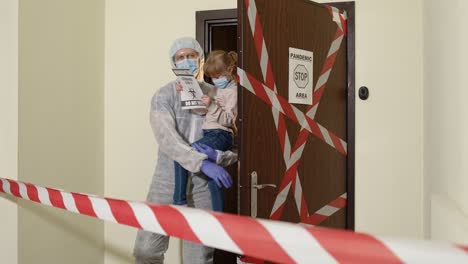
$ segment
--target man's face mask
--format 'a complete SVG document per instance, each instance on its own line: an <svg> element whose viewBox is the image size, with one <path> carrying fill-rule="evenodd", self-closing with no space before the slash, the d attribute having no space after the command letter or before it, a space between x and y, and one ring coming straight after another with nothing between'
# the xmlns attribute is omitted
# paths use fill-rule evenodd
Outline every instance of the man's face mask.
<svg viewBox="0 0 468 264"><path fill-rule="evenodd" d="M198 59L192 59L186 58L186 59L179 61L176 62L176 67L179 68L185 68L190 69L191 73L195 76L198 74L199 68L198 63Z"/></svg>
<svg viewBox="0 0 468 264"><path fill-rule="evenodd" d="M183 68L190 69L190 70L194 77L198 74L199 70L199 57L198 53L194 50L189 48L184 48L177 51L177 52L174 57L175 64L177 68Z"/></svg>

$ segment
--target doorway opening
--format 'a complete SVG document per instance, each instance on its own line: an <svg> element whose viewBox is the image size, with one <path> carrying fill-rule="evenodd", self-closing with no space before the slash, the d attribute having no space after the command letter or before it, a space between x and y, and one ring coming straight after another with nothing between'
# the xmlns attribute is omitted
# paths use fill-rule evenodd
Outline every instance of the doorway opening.
<svg viewBox="0 0 468 264"><path fill-rule="evenodd" d="M222 10L198 11L196 13L196 38L203 48L206 56L213 50L238 51L238 35L237 31L238 25L238 18L237 9L226 9ZM235 164L226 169L233 179L233 187L229 189L225 189L224 211L228 213L237 214L240 212L240 202L239 195L240 189L238 169L238 164ZM237 263L237 258L235 254L220 250L215 250L214 263ZM206 76L204 78L207 82L211 83L211 79ZM235 140L235 146L237 141Z"/></svg>

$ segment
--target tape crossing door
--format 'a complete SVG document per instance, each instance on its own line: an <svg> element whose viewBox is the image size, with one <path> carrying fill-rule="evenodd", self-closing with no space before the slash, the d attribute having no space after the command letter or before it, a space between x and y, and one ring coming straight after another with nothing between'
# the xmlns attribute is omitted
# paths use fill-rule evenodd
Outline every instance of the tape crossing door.
<svg viewBox="0 0 468 264"><path fill-rule="evenodd" d="M245 0L241 19L242 33L242 61L239 76L243 87L241 116L242 120L242 129L241 174L245 180L243 186L248 186L248 174L253 171L257 172L259 184L277 184L277 189L265 188L258 192L258 217L342 228L346 227L346 166L347 158L346 127L347 85L346 50L346 15L333 8L305 1L297 0L261 1ZM305 62L297 62L291 67L291 51L298 51L296 58ZM246 198L241 211L247 214L250 203ZM249 197L248 188L243 188L241 197ZM291 80L291 74L295 74L301 79ZM291 93L291 84L295 85L295 93ZM296 93L300 98L290 98ZM313 91L310 99L309 86Z"/></svg>

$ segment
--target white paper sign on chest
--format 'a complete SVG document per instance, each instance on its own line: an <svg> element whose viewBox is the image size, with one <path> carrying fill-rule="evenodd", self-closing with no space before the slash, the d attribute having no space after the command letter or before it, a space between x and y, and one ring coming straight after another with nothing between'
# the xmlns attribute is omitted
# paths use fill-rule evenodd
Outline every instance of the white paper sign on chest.
<svg viewBox="0 0 468 264"><path fill-rule="evenodd" d="M203 93L197 81L193 76L189 69L184 69L174 68L173 71L177 77L177 79L182 86L182 91L180 94L181 102L181 106L183 110L192 109L203 109L207 107L203 104L201 100Z"/></svg>

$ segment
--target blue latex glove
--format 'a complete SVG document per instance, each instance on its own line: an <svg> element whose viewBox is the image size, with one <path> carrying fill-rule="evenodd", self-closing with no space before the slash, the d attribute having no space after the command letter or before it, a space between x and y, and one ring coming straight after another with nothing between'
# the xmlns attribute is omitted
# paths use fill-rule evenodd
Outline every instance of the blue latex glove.
<svg viewBox="0 0 468 264"><path fill-rule="evenodd" d="M200 169L205 175L214 180L218 187L221 188L223 184L225 188L230 188L232 185L232 180L229 174L225 169L218 165L214 163L207 160L204 160L201 165Z"/></svg>
<svg viewBox="0 0 468 264"><path fill-rule="evenodd" d="M214 149L207 145L202 143L193 143L192 146L199 152L207 155L209 160L215 163L217 162L217 160L218 152Z"/></svg>

